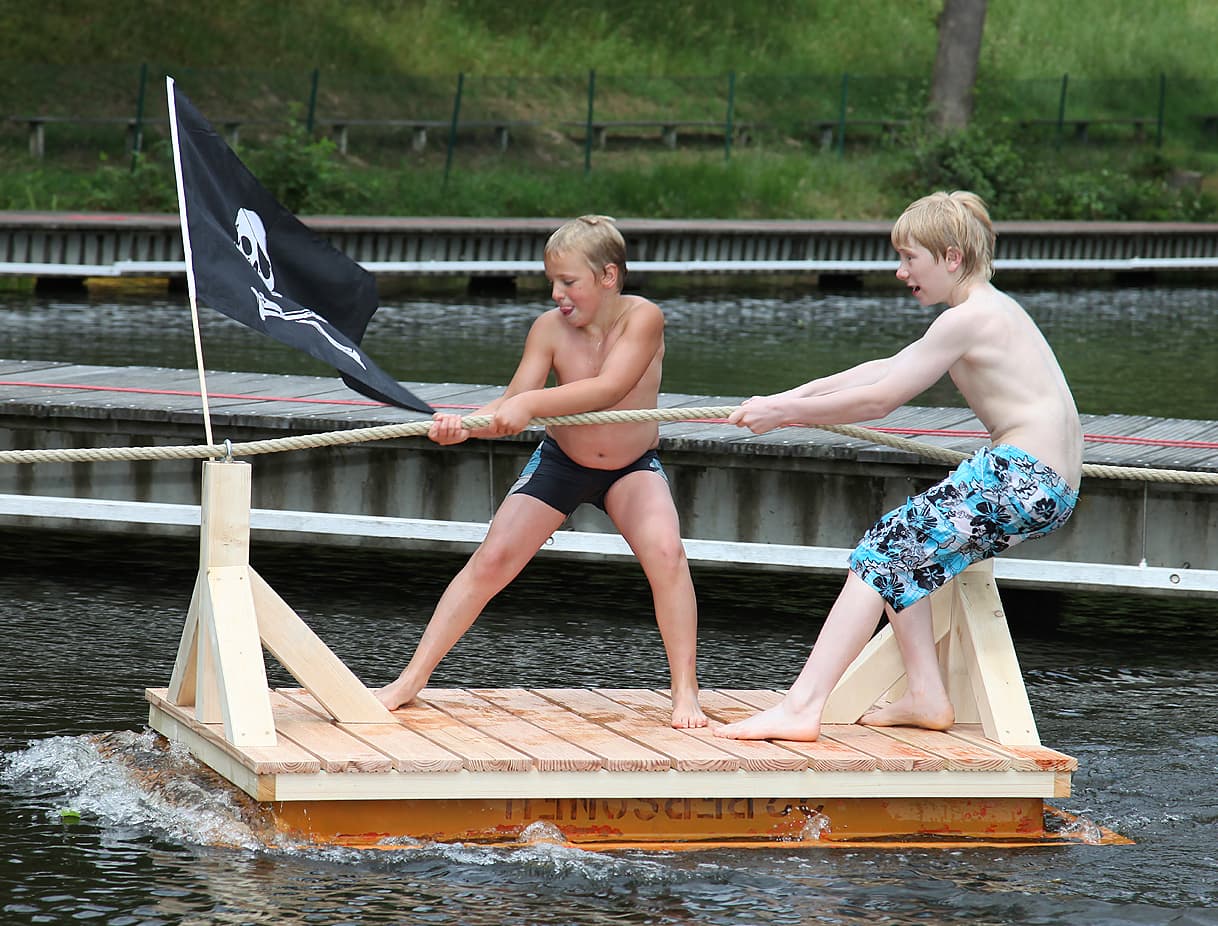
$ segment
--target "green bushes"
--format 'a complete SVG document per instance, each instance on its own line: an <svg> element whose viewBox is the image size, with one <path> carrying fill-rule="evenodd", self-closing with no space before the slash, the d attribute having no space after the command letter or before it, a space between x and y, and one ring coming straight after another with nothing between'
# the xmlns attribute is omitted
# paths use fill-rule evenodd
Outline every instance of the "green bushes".
<svg viewBox="0 0 1218 926"><path fill-rule="evenodd" d="M1160 151L1130 150L1068 153L1036 144L1019 144L1000 127L977 125L956 134L941 134L924 127L912 131L906 141L910 155L909 169L896 173L896 182L911 199L933 190L970 189L988 201L995 219L1118 221L1213 221L1218 218L1218 201L1200 189L1199 175L1191 179L1188 172L1176 168Z"/></svg>
<svg viewBox="0 0 1218 926"><path fill-rule="evenodd" d="M286 133L272 137L266 144L251 149L246 164L262 184L285 208L295 213L310 213L343 212L342 204L356 198L355 176L337 161L335 144L328 138L312 138L302 124L293 122Z"/></svg>
<svg viewBox="0 0 1218 926"><path fill-rule="evenodd" d="M908 201L937 189L972 189L988 201L995 219L1072 220L1218 221L1218 202L1200 188L1200 174L1183 171L1166 154L1143 147L1058 149L1044 144L1023 144L1000 126L944 135L920 127L885 145L848 150L845 158L804 145L739 147L727 161L721 149L692 147L676 150L597 153L592 171L585 174L580 158L473 156L462 150L446 176L442 151L389 166L370 166L339 154L330 140L312 138L298 124L285 134L241 146L241 157L277 199L297 214L512 216L558 217L595 211L626 217L754 219L892 219ZM37 165L0 171L0 209L172 212L178 208L169 143L160 140L132 163L101 159L93 170Z"/></svg>

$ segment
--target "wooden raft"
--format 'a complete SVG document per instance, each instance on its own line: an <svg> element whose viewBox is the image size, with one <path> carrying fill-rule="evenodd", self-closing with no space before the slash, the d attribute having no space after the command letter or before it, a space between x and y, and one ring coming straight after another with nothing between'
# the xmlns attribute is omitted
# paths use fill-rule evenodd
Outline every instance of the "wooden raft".
<svg viewBox="0 0 1218 926"><path fill-rule="evenodd" d="M1068 796L1077 760L1041 745L989 565L976 565L932 596L936 639L959 723L948 732L855 725L872 703L901 695L905 676L890 627L877 634L833 691L818 742L726 740L713 735L712 725L746 717L779 701L782 692L751 689L704 690L700 699L712 728L673 730L667 692L642 689L426 689L413 704L390 713L248 564L250 468L246 463L204 463L200 569L170 685L147 690L151 726L260 802L272 804L286 827L329 839L366 833L442 838L511 838L537 819L555 821L567 838L796 838L806 819L823 813L843 837L944 833L1015 837L1043 836L1043 799ZM299 681L301 689L268 689L263 647Z"/></svg>

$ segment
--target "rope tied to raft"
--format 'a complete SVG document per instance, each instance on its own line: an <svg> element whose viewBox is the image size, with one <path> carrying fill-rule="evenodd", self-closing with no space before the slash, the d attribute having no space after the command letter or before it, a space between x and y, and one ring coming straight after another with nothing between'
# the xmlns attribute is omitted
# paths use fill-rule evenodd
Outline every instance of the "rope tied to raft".
<svg viewBox="0 0 1218 926"><path fill-rule="evenodd" d="M243 442L225 441L219 444L92 448L74 448L0 451L0 463L147 461L192 459L220 459L228 462L241 457L427 435L432 420L424 420ZM648 422L659 423L726 419L737 406L712 406L610 410L532 419L530 426L568 426ZM808 426L853 439L901 450L934 462L956 464L970 454L848 424L815 424ZM1197 485L1218 485L1218 473L1093 464L1083 464L1083 477ZM487 415L470 415L462 418L463 426L471 430L487 426L493 420Z"/></svg>

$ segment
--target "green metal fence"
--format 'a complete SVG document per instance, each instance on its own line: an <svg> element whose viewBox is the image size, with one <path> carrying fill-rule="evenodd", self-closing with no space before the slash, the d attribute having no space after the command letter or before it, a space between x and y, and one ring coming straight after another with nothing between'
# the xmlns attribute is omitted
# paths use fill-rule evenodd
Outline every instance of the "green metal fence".
<svg viewBox="0 0 1218 926"><path fill-rule="evenodd" d="M701 146L730 158L739 145L804 145L845 155L852 148L895 138L924 114L929 90L925 79L847 74L773 75L731 74L709 77L614 75L593 72L557 77L440 76L243 69L167 68L161 65L69 68L0 62L0 157L113 158L168 138L164 77L169 72L206 117L237 146L298 126L315 137L330 137L345 155L371 163L398 163L411 159L443 159L447 172L457 155L506 157L539 149L589 170L605 153L647 146ZM1055 144L1115 142L1162 145L1165 139L1209 147L1218 139L1218 81L1165 75L1104 81L1060 74L1036 80L979 82L975 98L975 119L1032 140Z"/></svg>

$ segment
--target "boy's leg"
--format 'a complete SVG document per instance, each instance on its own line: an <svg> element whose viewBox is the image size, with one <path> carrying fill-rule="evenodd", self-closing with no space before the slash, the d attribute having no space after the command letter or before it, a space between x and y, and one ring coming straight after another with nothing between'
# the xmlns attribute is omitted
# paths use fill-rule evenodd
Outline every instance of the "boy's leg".
<svg viewBox="0 0 1218 926"><path fill-rule="evenodd" d="M873 635L883 613L884 603L879 594L851 571L829 613L806 663L782 702L752 717L715 729L716 735L738 739L782 739L812 741L819 737L821 716L828 697L839 680Z"/></svg>
<svg viewBox="0 0 1218 926"><path fill-rule="evenodd" d="M954 722L954 711L943 681L934 640L932 608L929 597L924 597L896 614L888 607L888 614L906 670L907 692L892 704L869 711L858 721L862 724L880 726L913 726L937 730L947 730Z"/></svg>
<svg viewBox="0 0 1218 926"><path fill-rule="evenodd" d="M513 494L505 499L494 516L485 539L445 590L407 666L396 680L376 692L377 697L392 710L412 700L425 685L436 666L475 621L487 603L518 575L548 537L561 526L566 516L542 501L527 495Z"/></svg>
<svg viewBox="0 0 1218 926"><path fill-rule="evenodd" d="M698 686L696 673L697 611L696 597L680 535L679 522L667 480L657 472L639 470L626 475L611 487L605 498L606 511L639 560L651 588L657 622L665 648L671 676L672 706L672 726L682 728L706 726L707 720L698 703Z"/></svg>

